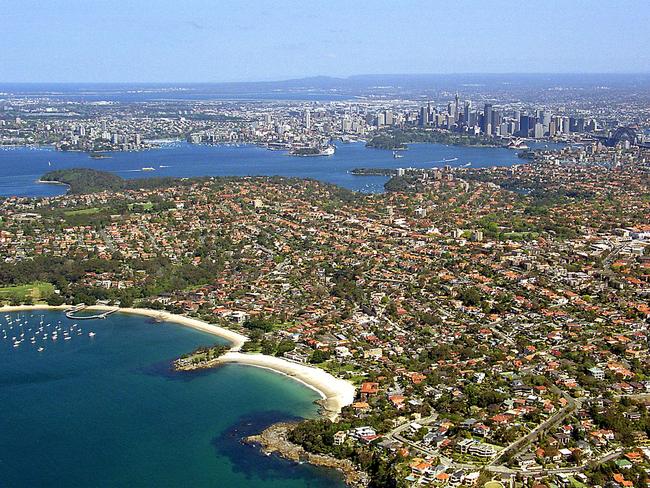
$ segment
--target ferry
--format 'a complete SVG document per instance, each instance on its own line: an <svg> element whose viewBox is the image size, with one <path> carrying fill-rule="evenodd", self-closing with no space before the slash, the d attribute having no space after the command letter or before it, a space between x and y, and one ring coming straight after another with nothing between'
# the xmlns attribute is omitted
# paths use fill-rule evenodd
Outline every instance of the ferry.
<svg viewBox="0 0 650 488"><path fill-rule="evenodd" d="M335 154L336 148L334 145L329 145L322 149L322 150L320 155L327 156L329 156Z"/></svg>
<svg viewBox="0 0 650 488"><path fill-rule="evenodd" d="M110 155L99 152L94 152L94 151L89 153L89 157L92 159L108 159L112 157Z"/></svg>
<svg viewBox="0 0 650 488"><path fill-rule="evenodd" d="M393 157L394 159L403 158L404 156L398 152L397 151L393 151Z"/></svg>
<svg viewBox="0 0 650 488"><path fill-rule="evenodd" d="M141 171L155 171L155 168L153 167L145 167L141 168Z"/></svg>

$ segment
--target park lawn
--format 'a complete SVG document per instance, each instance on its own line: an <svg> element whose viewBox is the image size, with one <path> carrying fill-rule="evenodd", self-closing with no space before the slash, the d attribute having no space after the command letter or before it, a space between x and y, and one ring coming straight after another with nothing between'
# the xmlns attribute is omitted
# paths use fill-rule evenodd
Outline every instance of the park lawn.
<svg viewBox="0 0 650 488"><path fill-rule="evenodd" d="M66 217L80 215L92 215L97 213L100 212L100 208L96 207L90 207L92 208L88 208L73 210L65 211L64 214Z"/></svg>
<svg viewBox="0 0 650 488"><path fill-rule="evenodd" d="M54 293L54 286L50 283L37 282L34 283L23 285L0 287L0 299L8 299L15 297L22 301L29 297L36 301L47 298Z"/></svg>
<svg viewBox="0 0 650 488"><path fill-rule="evenodd" d="M129 211L134 211L134 209L140 210L143 211L148 212L152 210L154 206L152 202L143 202L145 203L128 204L128 207Z"/></svg>
<svg viewBox="0 0 650 488"><path fill-rule="evenodd" d="M574 478L570 476L569 478L569 482L570 482L572 487L575 488L588 488L587 485L584 484L580 482Z"/></svg>

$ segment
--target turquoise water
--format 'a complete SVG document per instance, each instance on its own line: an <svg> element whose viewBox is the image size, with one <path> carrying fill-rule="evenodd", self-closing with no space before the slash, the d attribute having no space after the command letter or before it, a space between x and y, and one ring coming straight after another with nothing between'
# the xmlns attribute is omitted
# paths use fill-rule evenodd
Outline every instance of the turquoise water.
<svg viewBox="0 0 650 488"><path fill-rule="evenodd" d="M402 151L403 158L395 159L391 151L368 148L362 143L337 143L337 151L333 156L306 158L288 156L285 151L272 151L252 145L237 146L219 146L193 145L184 142L167 145L156 149L136 152L113 152L108 159L92 159L85 153L55 151L49 148L10 148L0 149L0 196L50 196L63 194L67 189L63 186L37 183L38 178L49 170L76 167L86 167L113 172L125 178L143 178L155 176L193 177L198 176L249 176L260 175L311 178L339 185L352 190L367 192L381 192L388 178L379 176L356 176L349 173L356 168L390 168L407 167L430 168L448 165L455 167L461 166L482 167L498 165L511 165L523 162L514 150L502 148L449 146L440 144L412 144L407 151ZM142 171L142 167L155 167L155 171Z"/></svg>
<svg viewBox="0 0 650 488"><path fill-rule="evenodd" d="M13 324L0 314L0 487L114 487L118 486L177 487L344 487L339 473L262 455L256 448L241 444L240 439L276 421L317 415L316 393L287 377L253 367L230 365L203 372L174 373L168 368L172 359L201 345L220 342L213 336L169 323L155 324L142 317L115 314L104 320L78 321L76 327L59 312L21 312L21 328L15 321L18 314L8 314ZM62 324L56 341L41 338L44 332L58 325ZM42 315L45 331L36 335L35 345L29 340L38 329ZM11 337L19 338L22 331L25 339L17 348Z"/></svg>

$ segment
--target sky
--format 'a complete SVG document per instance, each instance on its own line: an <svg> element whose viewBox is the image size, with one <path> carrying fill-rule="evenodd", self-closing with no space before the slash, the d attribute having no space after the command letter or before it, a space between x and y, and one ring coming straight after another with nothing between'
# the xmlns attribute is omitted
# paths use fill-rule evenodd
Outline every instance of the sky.
<svg viewBox="0 0 650 488"><path fill-rule="evenodd" d="M650 1L646 0L426 0L0 0L0 82L204 82L277 80L315 76L343 77L358 74L462 73L613 73L650 73Z"/></svg>

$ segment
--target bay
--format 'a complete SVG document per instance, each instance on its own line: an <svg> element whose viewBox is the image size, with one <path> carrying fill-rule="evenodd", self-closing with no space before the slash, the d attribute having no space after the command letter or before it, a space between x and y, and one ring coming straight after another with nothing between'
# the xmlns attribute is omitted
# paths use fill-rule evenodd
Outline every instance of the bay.
<svg viewBox="0 0 650 488"><path fill-rule="evenodd" d="M338 142L336 154L326 157L309 157L305 158L288 156L286 151L273 151L253 145L192 145L185 142L175 142L155 149L133 152L111 152L106 159L91 159L88 154L79 152L60 152L47 147L29 147L7 148L0 150L0 196L20 196L43 197L65 194L66 186L38 183L38 179L47 171L75 167L84 167L113 172L125 178L143 178L157 176L192 177L203 176L254 176L259 175L310 178L339 185L352 190L371 193L382 192L387 178L382 176L356 176L349 173L356 168L392 168L407 167L430 168L447 166L460 167L469 165L477 167L520 164L525 161L517 157L517 151L505 148L452 146L440 144L410 144L408 150L400 153L404 157L395 159L391 151L367 148L363 142L346 143ZM547 146L539 143L530 145L534 148ZM152 166L154 171L141 170ZM560 147L550 143L548 147Z"/></svg>
<svg viewBox="0 0 650 488"><path fill-rule="evenodd" d="M174 358L199 346L223 341L206 333L169 323L155 324L142 317L118 314L99 320L70 321L60 312L32 311L0 315L0 487L107 487L122 486L191 487L314 488L342 488L344 484L339 473L262 455L257 448L240 443L242 436L256 433L274 422L297 418L311 418L317 415L316 392L280 374L244 365L228 365L207 371L175 373L168 367ZM50 331L48 340L35 333L43 316L44 331ZM24 332L26 340L14 349L12 337L18 337ZM51 339L51 330L61 325L56 342ZM63 330L68 330L69 340L63 340ZM36 335L35 345L29 340ZM15 321L20 316L22 326Z"/></svg>

